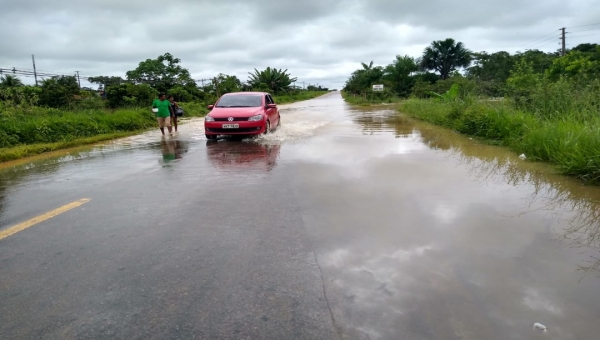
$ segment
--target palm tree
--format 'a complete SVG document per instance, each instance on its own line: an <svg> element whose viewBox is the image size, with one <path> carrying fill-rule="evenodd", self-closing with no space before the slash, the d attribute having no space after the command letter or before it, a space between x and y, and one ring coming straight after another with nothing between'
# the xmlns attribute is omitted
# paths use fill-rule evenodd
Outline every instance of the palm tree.
<svg viewBox="0 0 600 340"><path fill-rule="evenodd" d="M267 67L267 69L259 72L256 68L254 73L249 73L250 76L248 80L248 84L254 88L259 89L265 87L274 93L278 93L289 89L291 84L297 80L297 78L291 78L287 71L274 68Z"/></svg>
<svg viewBox="0 0 600 340"><path fill-rule="evenodd" d="M23 86L23 85L22 81L18 78L14 76L10 75L6 75L0 78L0 88L7 88Z"/></svg>
<svg viewBox="0 0 600 340"><path fill-rule="evenodd" d="M409 94L413 81L410 74L418 70L417 64L413 58L407 55L403 56L397 55L395 60L384 69L384 79L392 84L393 91L402 96L406 96Z"/></svg>
<svg viewBox="0 0 600 340"><path fill-rule="evenodd" d="M425 49L419 65L424 69L436 71L440 74L442 79L447 79L451 73L460 67L468 67L471 61L471 51L465 48L462 42L455 42L455 39L447 38L449 39L436 41L432 42L430 46Z"/></svg>
<svg viewBox="0 0 600 340"><path fill-rule="evenodd" d="M362 66L365 71L368 71L372 69L373 67L373 61L371 61L370 64L367 65L367 64L361 62Z"/></svg>

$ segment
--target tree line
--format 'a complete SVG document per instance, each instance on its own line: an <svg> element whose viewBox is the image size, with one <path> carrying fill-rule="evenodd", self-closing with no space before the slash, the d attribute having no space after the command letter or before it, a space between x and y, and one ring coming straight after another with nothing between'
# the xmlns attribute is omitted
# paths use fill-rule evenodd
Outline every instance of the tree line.
<svg viewBox="0 0 600 340"><path fill-rule="evenodd" d="M493 53L481 52L473 52L465 47L463 43L450 38L431 43L418 58L398 55L388 66L374 66L372 60L369 64L361 63L362 67L352 73L346 82L343 90L349 94L383 98L394 96L426 98L448 91L454 83L459 83L464 90L468 90L484 96L497 97L518 95L527 88L523 82L525 78L541 81L554 82L565 80L583 83L592 81L600 76L600 45L585 43L572 48L563 56L558 52L545 52L537 50L529 50L513 54L503 51ZM383 84L385 89L384 93L371 93L374 84Z"/></svg>
<svg viewBox="0 0 600 340"><path fill-rule="evenodd" d="M80 89L76 76L59 76L43 80L40 86L26 86L16 77L7 74L0 79L0 100L15 105L36 105L54 108L100 108L107 105L113 108L135 106L146 106L160 93L164 93L182 102L212 102L222 94L241 91L262 91L274 94L294 93L303 90L293 85L297 79L291 76L287 70L268 67L261 71L255 69L250 73L247 81L243 82L234 75L219 74L200 86L192 78L190 72L181 65L181 60L167 52L157 58L144 60L133 70L126 72L125 78L116 76L107 76L89 77L88 81L99 86L100 97L96 91ZM318 91L328 91L326 88L310 86L307 90Z"/></svg>

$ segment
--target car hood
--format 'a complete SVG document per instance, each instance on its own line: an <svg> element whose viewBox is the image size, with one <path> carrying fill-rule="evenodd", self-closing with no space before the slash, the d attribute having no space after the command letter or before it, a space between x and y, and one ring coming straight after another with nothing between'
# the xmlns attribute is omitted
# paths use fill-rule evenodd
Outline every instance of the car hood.
<svg viewBox="0 0 600 340"><path fill-rule="evenodd" d="M263 113L262 107L252 107L250 108L214 108L208 115L214 118L242 117L249 117Z"/></svg>

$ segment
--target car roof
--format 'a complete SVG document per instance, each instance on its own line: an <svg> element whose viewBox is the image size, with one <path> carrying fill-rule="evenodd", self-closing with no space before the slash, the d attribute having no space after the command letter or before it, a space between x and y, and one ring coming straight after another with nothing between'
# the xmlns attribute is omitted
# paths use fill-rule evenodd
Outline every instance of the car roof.
<svg viewBox="0 0 600 340"><path fill-rule="evenodd" d="M265 95L269 93L263 92L233 92L231 93L224 94L224 96L227 95Z"/></svg>

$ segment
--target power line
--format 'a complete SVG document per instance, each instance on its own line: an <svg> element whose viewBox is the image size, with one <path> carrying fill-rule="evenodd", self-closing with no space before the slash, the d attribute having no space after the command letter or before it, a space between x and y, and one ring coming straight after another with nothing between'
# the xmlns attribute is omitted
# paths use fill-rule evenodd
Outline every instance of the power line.
<svg viewBox="0 0 600 340"><path fill-rule="evenodd" d="M560 42L556 41L558 42L554 42L552 41L550 42L549 42L543 45L537 47L538 49L545 46L550 44L553 43L557 43L555 44L560 45Z"/></svg>
<svg viewBox="0 0 600 340"><path fill-rule="evenodd" d="M573 26L567 28L575 28L582 27L593 26L600 25L600 23L595 23L597 24L589 24L585 25Z"/></svg>
<svg viewBox="0 0 600 340"><path fill-rule="evenodd" d="M590 34L582 35L570 36L569 38L585 37L590 36L595 36L600 35L600 33L596 33L598 34Z"/></svg>
<svg viewBox="0 0 600 340"><path fill-rule="evenodd" d="M558 37L554 36L556 37L551 37L547 39L545 39L541 41L530 46L528 49L539 48L539 47L544 46L548 44L547 42L551 42L557 39L560 39L560 37ZM544 44L542 45L540 46L540 44Z"/></svg>
<svg viewBox="0 0 600 340"><path fill-rule="evenodd" d="M553 34L555 34L556 31L553 31L553 32L543 36L539 38L524 44L517 47L518 48L528 45L539 40L549 36Z"/></svg>
<svg viewBox="0 0 600 340"><path fill-rule="evenodd" d="M569 32L572 33L576 33L580 32L593 31L600 30L600 28L594 28L596 29L592 29L582 30Z"/></svg>

